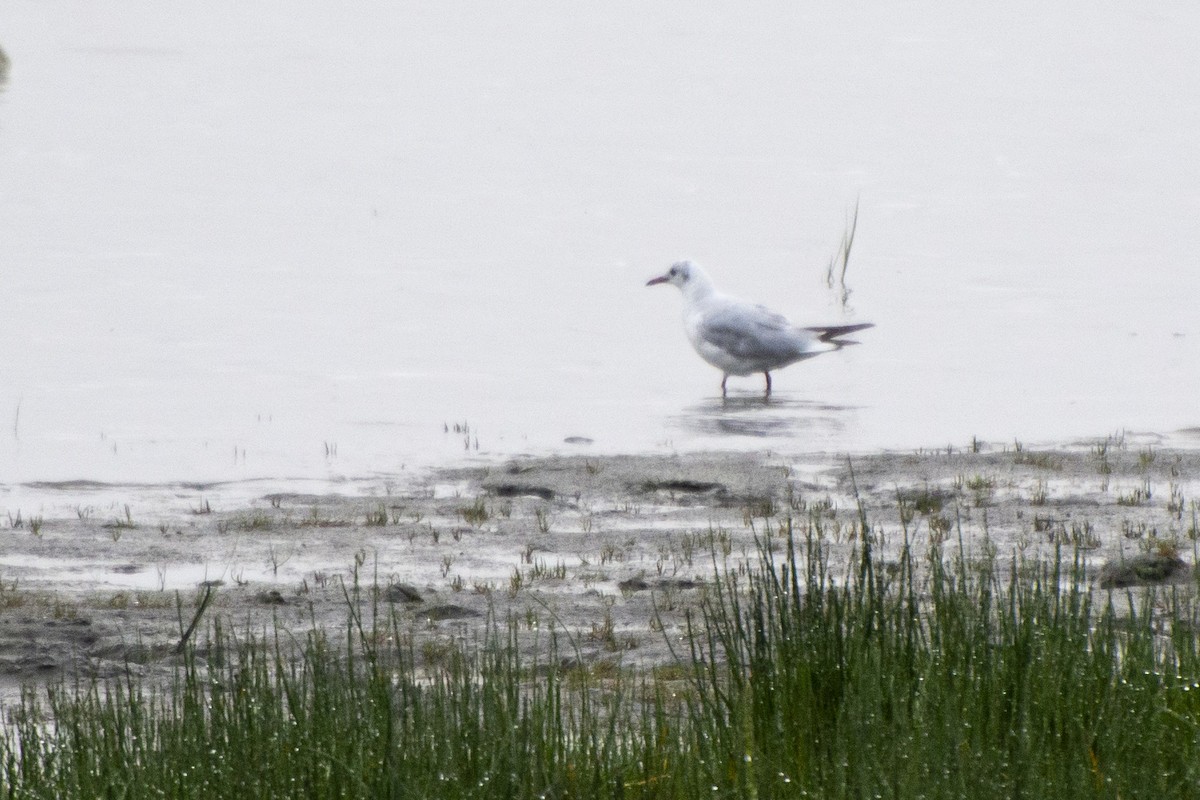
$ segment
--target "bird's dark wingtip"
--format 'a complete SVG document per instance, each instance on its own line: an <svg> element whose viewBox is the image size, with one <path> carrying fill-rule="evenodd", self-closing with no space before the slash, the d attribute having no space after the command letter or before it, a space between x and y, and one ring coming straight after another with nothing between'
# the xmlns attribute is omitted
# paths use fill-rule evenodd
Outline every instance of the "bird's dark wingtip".
<svg viewBox="0 0 1200 800"><path fill-rule="evenodd" d="M858 342L840 339L840 337L873 327L874 323L860 323L851 325L831 326L815 326L804 329L817 334L820 341L839 345L852 344L857 344Z"/></svg>

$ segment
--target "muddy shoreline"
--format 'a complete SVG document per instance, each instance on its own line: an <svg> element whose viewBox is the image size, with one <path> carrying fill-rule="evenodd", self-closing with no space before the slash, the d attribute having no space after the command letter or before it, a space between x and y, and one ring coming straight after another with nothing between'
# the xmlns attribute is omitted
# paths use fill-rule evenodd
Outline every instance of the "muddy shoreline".
<svg viewBox="0 0 1200 800"><path fill-rule="evenodd" d="M867 456L718 454L530 458L430 472L398 488L382 479L367 497L274 492L231 508L215 507L198 487L183 511L89 507L84 492L71 515L10 517L0 558L0 687L9 699L20 687L70 676L167 675L174 666L176 645L205 593L212 594L200 628L219 618L227 629L254 634L280 629L300 635L314 626L343 631L349 603L395 615L422 653L482 639L491 620L517 618L530 632L551 627L570 633L578 659L645 666L671 660L668 643L701 599L715 572L757 558L756 546L788 525L820 536L833 560L850 558L861 504L884 558L907 538L922 549L937 541L949 555L961 545L971 553L1052 557L1056 546L1080 547L1091 569L1119 586L1166 581L1192 592L1200 454L1108 441L1071 448L1032 451L1013 447L972 452L879 453ZM1163 575L1113 572L1117 565L1162 552L1175 559Z"/></svg>

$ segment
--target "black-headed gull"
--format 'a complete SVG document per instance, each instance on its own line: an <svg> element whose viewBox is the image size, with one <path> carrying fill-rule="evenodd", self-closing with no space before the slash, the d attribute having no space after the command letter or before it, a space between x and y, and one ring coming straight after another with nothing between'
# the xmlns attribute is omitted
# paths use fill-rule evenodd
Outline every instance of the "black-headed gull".
<svg viewBox="0 0 1200 800"><path fill-rule="evenodd" d="M770 371L855 343L839 337L874 326L870 323L833 326L795 327L784 317L762 306L723 294L714 285L706 273L696 263L684 260L673 264L666 274L649 280L647 286L668 283L677 286L683 294L683 321L688 338L696 351L703 359L723 372L721 385L722 395L726 396L726 380L731 375L745 376L761 372L765 376L767 397L771 391Z"/></svg>

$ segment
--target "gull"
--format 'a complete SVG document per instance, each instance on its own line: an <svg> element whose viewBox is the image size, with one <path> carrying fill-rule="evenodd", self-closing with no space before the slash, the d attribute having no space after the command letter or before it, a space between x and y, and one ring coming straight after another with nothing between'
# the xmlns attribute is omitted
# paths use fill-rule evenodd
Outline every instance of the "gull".
<svg viewBox="0 0 1200 800"><path fill-rule="evenodd" d="M688 337L694 349L705 361L724 372L721 384L722 397L726 397L726 381L730 375L744 376L762 372L765 377L767 398L771 392L771 371L857 342L839 338L857 331L872 327L872 323L832 326L795 327L783 316L759 305L721 293L697 263L686 260L673 264L665 274L648 281L646 285L669 284L677 286L683 294L683 322Z"/></svg>

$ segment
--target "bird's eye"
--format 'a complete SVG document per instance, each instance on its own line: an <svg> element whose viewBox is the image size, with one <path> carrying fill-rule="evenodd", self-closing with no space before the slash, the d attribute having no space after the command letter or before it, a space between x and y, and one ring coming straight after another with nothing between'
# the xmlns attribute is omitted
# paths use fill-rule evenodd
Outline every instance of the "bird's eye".
<svg viewBox="0 0 1200 800"><path fill-rule="evenodd" d="M674 267L672 267L669 271L670 276L674 276L678 274L678 270Z"/></svg>

